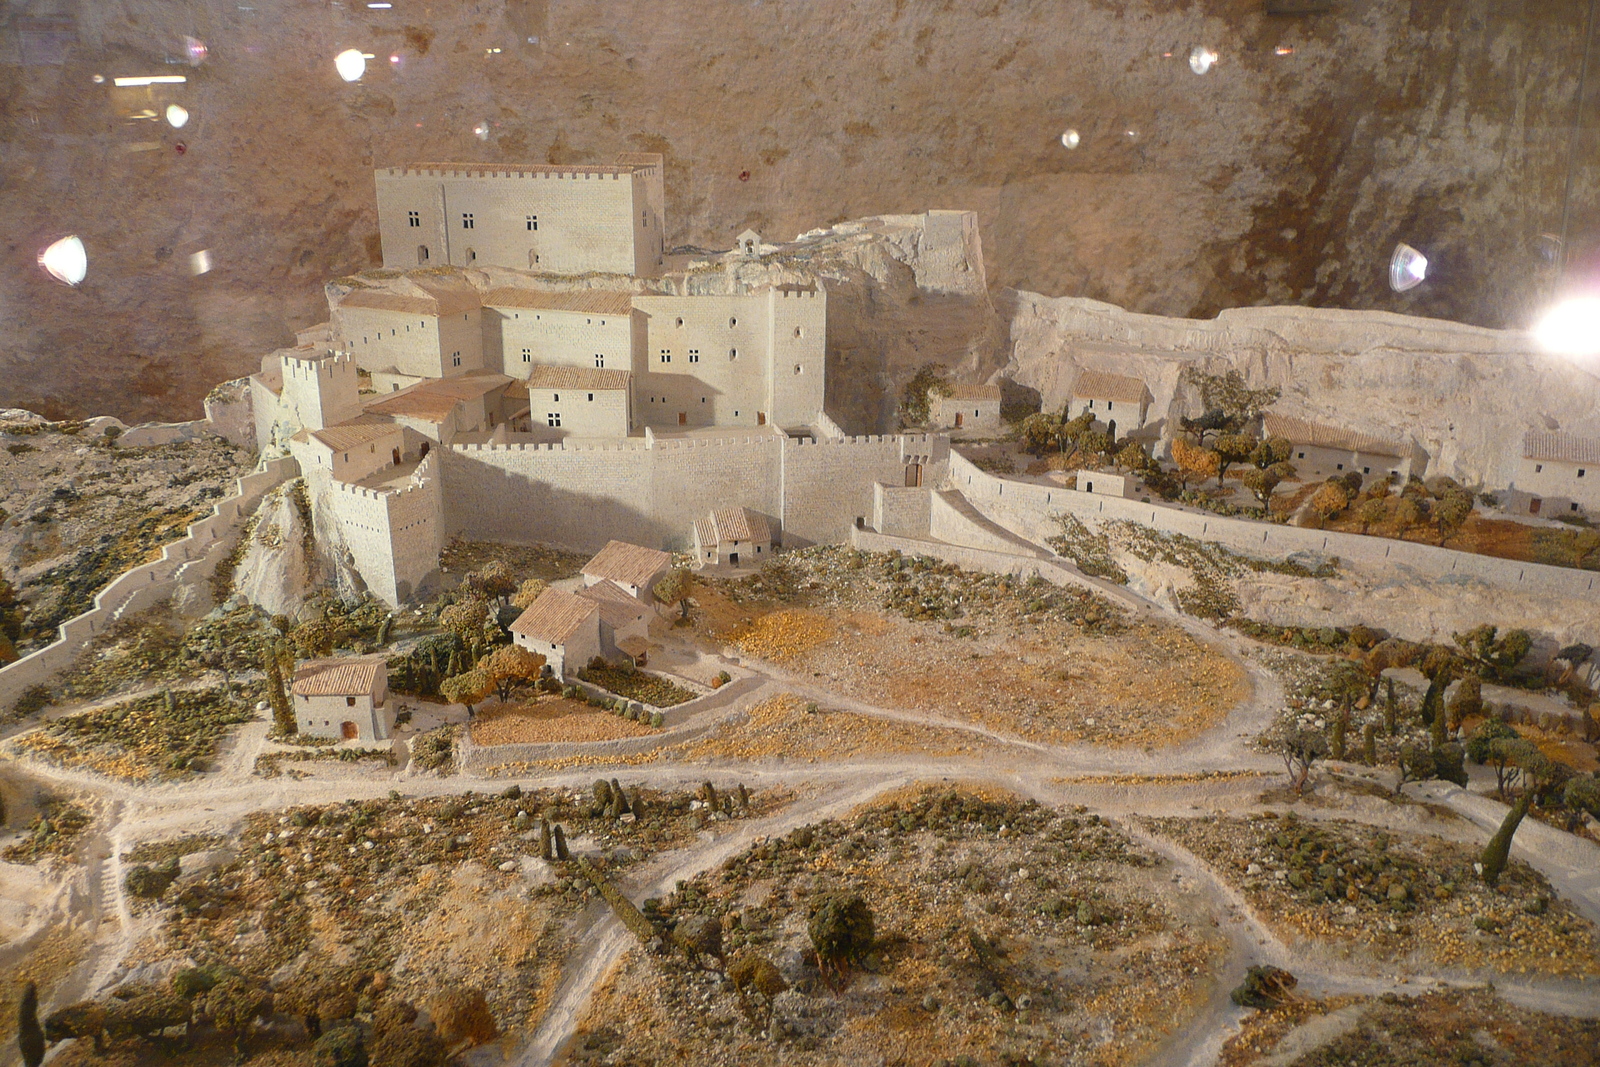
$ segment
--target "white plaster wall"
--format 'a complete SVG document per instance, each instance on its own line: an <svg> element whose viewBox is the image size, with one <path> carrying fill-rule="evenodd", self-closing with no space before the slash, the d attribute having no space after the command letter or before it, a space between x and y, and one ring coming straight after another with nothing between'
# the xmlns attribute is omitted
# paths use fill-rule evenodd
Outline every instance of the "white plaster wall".
<svg viewBox="0 0 1600 1067"><path fill-rule="evenodd" d="M770 421L786 429L811 428L824 405L826 330L826 293L819 287L814 291L769 290L767 294L772 336Z"/></svg>
<svg viewBox="0 0 1600 1067"><path fill-rule="evenodd" d="M1581 510L1600 511L1600 464L1576 463L1554 460L1539 460L1523 459L1514 484L1516 489L1545 499L1540 514L1546 517L1571 512L1570 503L1577 503Z"/></svg>
<svg viewBox="0 0 1600 1067"><path fill-rule="evenodd" d="M347 721L357 726L357 740L378 741L388 739L390 732L390 711L381 705L376 708L371 694L355 695L353 707L344 696L306 696L298 695L293 696L297 728L300 733L310 736L339 739L343 737L342 724Z"/></svg>
<svg viewBox="0 0 1600 1067"><path fill-rule="evenodd" d="M440 320L438 316L358 307L336 307L331 310L331 321L338 348L353 354L359 368L370 372L394 369L404 375L423 377L442 377Z"/></svg>
<svg viewBox="0 0 1600 1067"><path fill-rule="evenodd" d="M956 415L962 415L960 428L964 433L979 432L998 433L1002 428L1000 416L1000 402L996 399L960 399L953 397L934 396L930 405L930 423L938 429L956 429Z"/></svg>
<svg viewBox="0 0 1600 1067"><path fill-rule="evenodd" d="M600 390L544 389L530 388L529 395L532 435L546 440L557 440L568 436L591 437L625 437L629 431L628 395L626 390ZM552 415L559 415L559 428L550 425Z"/></svg>
<svg viewBox="0 0 1600 1067"><path fill-rule="evenodd" d="M640 267L635 248L635 175L624 174L436 171L411 171L398 168L376 172L377 200L385 267L416 268L418 243L431 245L430 265L489 266L570 274L597 271L632 275ZM408 210L421 212L421 227L407 225ZM462 227L462 214L473 214L472 229ZM537 215L537 231L526 228L528 215Z"/></svg>
<svg viewBox="0 0 1600 1067"><path fill-rule="evenodd" d="M639 296L633 301L645 324L645 345L635 368L635 418L639 424L661 429L713 426L757 426L759 413L768 413L771 324L766 293L737 295Z"/></svg>
<svg viewBox="0 0 1600 1067"><path fill-rule="evenodd" d="M513 377L527 379L534 364L629 370L634 366L632 313L620 315L596 315L577 312L519 308L488 309L484 311L485 365Z"/></svg>
<svg viewBox="0 0 1600 1067"><path fill-rule="evenodd" d="M1302 481L1315 481L1353 471L1361 472L1368 477L1381 477L1393 473L1404 479L1409 476L1411 464L1407 460L1397 457L1318 447L1307 445L1295 445L1289 461L1296 469L1297 478Z"/></svg>

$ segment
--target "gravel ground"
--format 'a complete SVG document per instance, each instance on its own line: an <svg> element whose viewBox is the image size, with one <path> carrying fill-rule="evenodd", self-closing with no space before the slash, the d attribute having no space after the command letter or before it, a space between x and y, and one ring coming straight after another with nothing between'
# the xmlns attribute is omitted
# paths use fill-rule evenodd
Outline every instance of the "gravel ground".
<svg viewBox="0 0 1600 1067"><path fill-rule="evenodd" d="M586 703L558 697L544 697L531 704L490 706L478 714L471 728L473 741L484 746L525 743L604 741L655 734L659 731L649 726L598 710Z"/></svg>

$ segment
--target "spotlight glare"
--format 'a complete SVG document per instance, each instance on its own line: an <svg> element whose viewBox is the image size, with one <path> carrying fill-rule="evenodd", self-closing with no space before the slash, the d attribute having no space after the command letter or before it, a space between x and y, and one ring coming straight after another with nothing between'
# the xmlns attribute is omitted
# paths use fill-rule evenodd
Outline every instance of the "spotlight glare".
<svg viewBox="0 0 1600 1067"><path fill-rule="evenodd" d="M1075 129L1067 129L1061 135L1060 140L1062 145L1069 150L1077 148L1081 142L1081 138L1079 132Z"/></svg>
<svg viewBox="0 0 1600 1067"><path fill-rule="evenodd" d="M52 243L39 254L38 261L45 270L58 280L72 286L78 285L86 277L87 265L86 251L80 237L70 234Z"/></svg>
<svg viewBox="0 0 1600 1067"><path fill-rule="evenodd" d="M1570 357L1600 356L1600 296L1585 296L1566 299L1546 313L1535 328L1535 336L1542 348L1549 352Z"/></svg>
<svg viewBox="0 0 1600 1067"><path fill-rule="evenodd" d="M1389 269L1389 283L1395 292L1405 292L1421 284L1426 278L1428 266L1428 259L1416 249L1402 242L1398 244L1391 258Z"/></svg>
<svg viewBox="0 0 1600 1067"><path fill-rule="evenodd" d="M1189 58L1189 66L1196 75L1205 75L1215 64L1219 58L1218 53L1204 46L1196 46L1191 52Z"/></svg>
<svg viewBox="0 0 1600 1067"><path fill-rule="evenodd" d="M177 104L170 104L165 111L166 121L175 129L182 128L189 120L189 111Z"/></svg>
<svg viewBox="0 0 1600 1067"><path fill-rule="evenodd" d="M189 267L192 275L198 276L208 272L212 269L211 255L209 248L193 253L189 256Z"/></svg>
<svg viewBox="0 0 1600 1067"><path fill-rule="evenodd" d="M334 61L337 72L342 79L347 82L354 82L359 80L364 74L366 67L366 57L362 52L356 49L347 49L336 56Z"/></svg>

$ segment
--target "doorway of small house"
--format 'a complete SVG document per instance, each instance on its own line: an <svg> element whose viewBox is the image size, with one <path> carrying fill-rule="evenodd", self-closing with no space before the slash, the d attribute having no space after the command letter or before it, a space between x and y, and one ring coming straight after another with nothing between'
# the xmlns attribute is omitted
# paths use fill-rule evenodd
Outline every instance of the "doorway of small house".
<svg viewBox="0 0 1600 1067"><path fill-rule="evenodd" d="M419 459L424 459L428 456L430 448L430 442L424 441L420 444Z"/></svg>
<svg viewBox="0 0 1600 1067"><path fill-rule="evenodd" d="M678 425L685 426L687 421L687 416L686 412L680 412L678 415Z"/></svg>
<svg viewBox="0 0 1600 1067"><path fill-rule="evenodd" d="M344 721L341 725L341 732L343 740L353 740L358 738L358 728L356 723L349 721Z"/></svg>
<svg viewBox="0 0 1600 1067"><path fill-rule="evenodd" d="M964 415L958 412L955 416L955 428L959 429L963 427L964 419Z"/></svg>
<svg viewBox="0 0 1600 1067"><path fill-rule="evenodd" d="M401 451L398 447L392 449L392 463L397 466L402 462Z"/></svg>
<svg viewBox="0 0 1600 1067"><path fill-rule="evenodd" d="M739 552L730 552L730 564L736 567L739 563Z"/></svg>

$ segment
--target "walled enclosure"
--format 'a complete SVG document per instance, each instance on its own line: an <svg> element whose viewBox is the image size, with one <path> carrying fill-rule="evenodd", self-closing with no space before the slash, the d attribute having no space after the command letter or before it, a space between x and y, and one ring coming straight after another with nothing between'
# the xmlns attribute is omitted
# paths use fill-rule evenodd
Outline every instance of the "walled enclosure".
<svg viewBox="0 0 1600 1067"><path fill-rule="evenodd" d="M644 441L547 444L458 444L443 452L447 535L513 541L544 541L581 550L596 550L611 538L654 546L685 548L693 520L714 508L743 506L767 516L786 548L846 540L857 521L874 515L874 483L904 484L909 464L922 463L927 481L940 479L949 457L947 441L929 434L816 440L790 438L771 427L668 438L649 434Z"/></svg>

